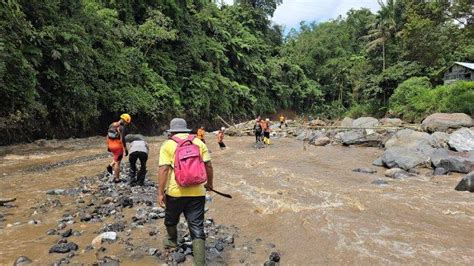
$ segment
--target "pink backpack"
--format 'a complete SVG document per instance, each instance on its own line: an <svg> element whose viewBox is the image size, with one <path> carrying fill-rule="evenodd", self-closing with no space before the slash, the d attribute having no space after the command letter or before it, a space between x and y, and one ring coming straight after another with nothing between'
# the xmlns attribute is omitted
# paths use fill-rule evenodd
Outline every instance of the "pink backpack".
<svg viewBox="0 0 474 266"><path fill-rule="evenodd" d="M196 185L204 183L207 181L207 173L205 168L205 164L202 159L199 146L195 145L193 141L195 137L194 135L190 135L185 139L181 139L174 135L172 138L178 145L175 154L174 168L175 178L178 185L184 187Z"/></svg>

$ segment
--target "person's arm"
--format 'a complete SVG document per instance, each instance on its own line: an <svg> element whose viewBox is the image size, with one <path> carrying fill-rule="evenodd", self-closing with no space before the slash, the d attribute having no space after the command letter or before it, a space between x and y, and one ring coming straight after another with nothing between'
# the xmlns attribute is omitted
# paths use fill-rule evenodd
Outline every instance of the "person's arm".
<svg viewBox="0 0 474 266"><path fill-rule="evenodd" d="M170 166L166 165L164 165L159 167L158 182L159 180L158 202L160 206L164 208L166 204L165 189L166 184L168 177L170 169Z"/></svg>
<svg viewBox="0 0 474 266"><path fill-rule="evenodd" d="M125 151L125 156L128 156L128 151L125 139L126 131L125 127L123 126L119 126L119 129L120 133L123 146L123 147Z"/></svg>
<svg viewBox="0 0 474 266"><path fill-rule="evenodd" d="M207 179L207 183L205 187L209 190L213 188L213 167L211 161L209 161L205 163L205 165L208 181Z"/></svg>

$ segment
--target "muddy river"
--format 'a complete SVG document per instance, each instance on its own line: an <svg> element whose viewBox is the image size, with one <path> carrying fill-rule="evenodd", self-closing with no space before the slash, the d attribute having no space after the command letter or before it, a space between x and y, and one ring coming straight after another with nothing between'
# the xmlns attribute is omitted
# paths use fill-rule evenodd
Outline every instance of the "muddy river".
<svg viewBox="0 0 474 266"><path fill-rule="evenodd" d="M292 139L275 139L269 148L254 149L252 137L229 138L225 139L230 149L220 151L216 143L210 143L215 171L215 188L234 196L231 200L210 194L212 201L208 205L209 210L206 215L213 218L216 223L237 228L235 235L235 247L224 254L226 264L262 265L272 251L280 252L282 265L337 264L474 264L474 194L467 192L458 192L453 190L461 175L433 177L423 170L421 175L402 180L395 180L383 177L384 169L371 166L371 162L381 154L382 150L375 148L330 146L322 147L307 146L304 150L303 143ZM73 212L74 197L46 195L47 190L74 187L79 177L96 175L104 171L109 160L102 137L78 140L49 141L32 144L0 147L0 198L16 197L16 201L0 208L3 219L0 223L0 265L12 265L18 256L27 256L36 264L50 264L65 255L48 253L49 248L58 241L58 236L46 235L47 230L57 227L58 221L67 211ZM94 263L97 254L83 250L97 234L100 223L77 223L70 226L82 234L70 238L80 246L70 263ZM160 247L164 228L162 219L155 224L148 224L133 235L134 244ZM108 245L106 253L119 258L123 265L139 264L144 265L160 263L156 258L147 256L131 256L119 243ZM162 138L151 138L151 153L148 178L157 181L158 153ZM45 213L40 212L34 207L58 197L63 204ZM374 174L357 173L351 170L360 167L371 167L378 171ZM160 233L153 238L147 234L154 226ZM386 180L387 185L371 184L376 179ZM40 221L31 225L32 220ZM124 212L135 212L131 209Z"/></svg>

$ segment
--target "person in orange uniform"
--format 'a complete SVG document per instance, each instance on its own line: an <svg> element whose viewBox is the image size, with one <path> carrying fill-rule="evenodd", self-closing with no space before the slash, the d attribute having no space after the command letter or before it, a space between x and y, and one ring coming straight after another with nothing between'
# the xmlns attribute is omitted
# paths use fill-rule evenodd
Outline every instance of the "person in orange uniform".
<svg viewBox="0 0 474 266"><path fill-rule="evenodd" d="M125 156L128 156L128 152L125 139L126 132L126 128L131 122L131 116L125 113L120 116L120 120L112 123L109 127L106 140L107 140L108 151L113 154L113 161L108 165L107 170L110 174L114 173L114 182L116 183L120 182L120 166L123 155L125 152Z"/></svg>
<svg viewBox="0 0 474 266"><path fill-rule="evenodd" d="M205 142L205 130L204 126L201 126L197 131L197 138L199 138L204 144Z"/></svg>

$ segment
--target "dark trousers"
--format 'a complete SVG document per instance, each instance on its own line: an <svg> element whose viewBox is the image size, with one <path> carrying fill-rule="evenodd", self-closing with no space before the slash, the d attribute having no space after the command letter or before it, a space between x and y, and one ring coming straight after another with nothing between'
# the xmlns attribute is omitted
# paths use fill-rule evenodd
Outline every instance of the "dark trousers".
<svg viewBox="0 0 474 266"><path fill-rule="evenodd" d="M226 148L226 146L223 141L218 143L220 148L222 149Z"/></svg>
<svg viewBox="0 0 474 266"><path fill-rule="evenodd" d="M267 132L267 131L263 133L265 135L263 136L269 139L270 137L270 132Z"/></svg>
<svg viewBox="0 0 474 266"><path fill-rule="evenodd" d="M192 240L197 239L201 239L205 240L204 225L204 218L205 198L204 196L196 197L172 197L166 194L166 199L165 220L164 222L165 226L175 226L178 224L181 213L184 213L185 218L187 222L191 237Z"/></svg>
<svg viewBox="0 0 474 266"><path fill-rule="evenodd" d="M257 143L262 141L262 132L260 131L255 131L256 143L257 141Z"/></svg>
<svg viewBox="0 0 474 266"><path fill-rule="evenodd" d="M143 184L147 172L146 167L146 163L148 158L148 154L145 152L136 151L138 152L132 152L129 156L130 170L130 174L133 182L134 179L136 174L137 176L137 182ZM140 160L140 164L141 166L139 171L137 175L137 170L136 164L137 160Z"/></svg>

